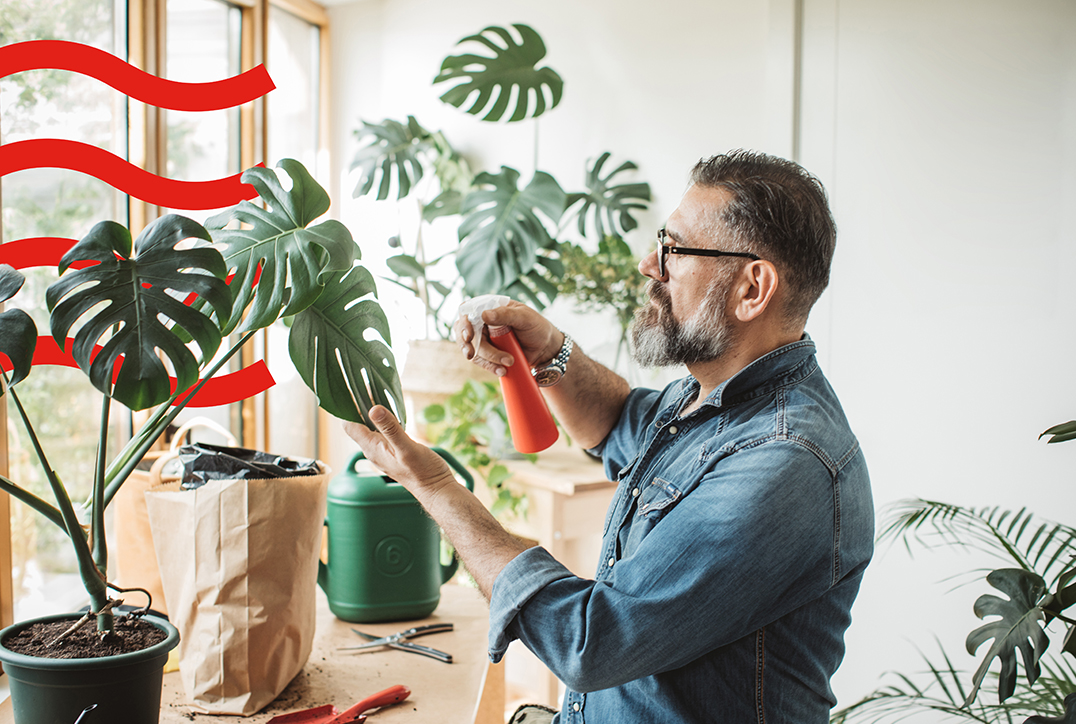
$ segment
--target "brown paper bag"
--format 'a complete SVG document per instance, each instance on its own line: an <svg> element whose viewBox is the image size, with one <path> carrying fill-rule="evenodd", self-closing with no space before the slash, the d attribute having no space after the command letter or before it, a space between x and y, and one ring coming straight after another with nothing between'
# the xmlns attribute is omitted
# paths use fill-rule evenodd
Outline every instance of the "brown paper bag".
<svg viewBox="0 0 1076 724"><path fill-rule="evenodd" d="M237 444L235 437L213 420L203 417L194 417L174 432L169 451L154 451L147 453L116 494L111 504L114 517L112 526L116 537L114 560L116 569L109 579L120 588L142 588L150 593L153 610L168 615L167 606L162 587L144 495L147 490L180 479L176 474L163 475L164 465L176 457L176 451L189 431L200 428L207 428L223 436L232 447ZM133 599L125 599L130 605L143 605L142 595L132 594Z"/></svg>
<svg viewBox="0 0 1076 724"><path fill-rule="evenodd" d="M179 671L188 698L197 711L213 714L252 715L274 700L304 665L312 648L315 626L317 574L329 471L323 463L321 475L278 479L213 481L188 492L173 482L148 491L145 495L170 621L180 630Z"/></svg>

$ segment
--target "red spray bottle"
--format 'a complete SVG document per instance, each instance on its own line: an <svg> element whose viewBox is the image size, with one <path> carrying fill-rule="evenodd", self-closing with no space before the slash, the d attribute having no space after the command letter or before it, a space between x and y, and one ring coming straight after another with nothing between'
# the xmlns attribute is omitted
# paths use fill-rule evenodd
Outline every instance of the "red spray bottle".
<svg viewBox="0 0 1076 724"><path fill-rule="evenodd" d="M497 348L513 355L515 362L506 368L506 374L500 378L509 427L515 449L523 453L537 453L550 447L557 439L559 434L554 420L530 370L530 366L513 331L507 326L489 326L490 342Z"/></svg>

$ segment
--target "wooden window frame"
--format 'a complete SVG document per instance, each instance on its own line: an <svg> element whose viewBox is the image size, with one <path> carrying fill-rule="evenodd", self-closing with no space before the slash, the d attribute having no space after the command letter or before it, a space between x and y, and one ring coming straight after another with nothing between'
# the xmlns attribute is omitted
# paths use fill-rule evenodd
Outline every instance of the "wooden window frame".
<svg viewBox="0 0 1076 724"><path fill-rule="evenodd" d="M242 16L241 72L265 62L268 33L267 17L271 6L284 10L318 27L320 39L320 97L319 158L328 158L329 120L329 45L328 16L325 8L310 0L221 0L241 9ZM165 67L167 0L127 0L128 63L154 75L162 75ZM130 98L128 108L128 159L133 164L159 176L166 168L166 131L163 111ZM247 168L265 161L267 153L267 104L262 97L240 107L240 168ZM10 516L10 495L0 495L0 628L14 623L13 567ZM267 402L258 406L255 400L245 400L241 403L242 445L256 449L268 437L269 413ZM128 196L128 220L135 234L162 213L160 207ZM0 404L0 473L7 474L9 467L9 450L7 434L7 403ZM255 362L253 345L247 345L240 353L242 365ZM258 411L264 416L262 437L256 434Z"/></svg>

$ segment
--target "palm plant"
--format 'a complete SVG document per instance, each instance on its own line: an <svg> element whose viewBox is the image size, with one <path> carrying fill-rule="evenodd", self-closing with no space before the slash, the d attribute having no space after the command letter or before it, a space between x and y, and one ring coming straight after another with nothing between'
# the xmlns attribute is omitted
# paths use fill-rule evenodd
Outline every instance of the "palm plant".
<svg viewBox="0 0 1076 724"><path fill-rule="evenodd" d="M901 540L910 551L913 543L929 549L940 547L961 547L984 552L1008 565L988 572L985 580L1006 595L1006 599L985 593L973 604L978 618L997 617L969 633L965 646L972 655L987 641L993 641L967 685L965 672L956 671L944 649L942 666L928 661L923 683L909 675L898 674L900 683L877 690L860 701L833 714L834 722L879 721L905 718L910 710L934 711L955 718L986 722L1012 722L1045 711L1073 710L1061 721L1075 721L1076 666L1062 654L1076 654L1075 622L1062 613L1076 601L1076 528L1038 519L1024 507L1016 512L995 507L978 509L917 498L899 502L891 508L878 540ZM1045 627L1055 620L1071 625L1061 641L1061 653L1045 655L1050 642ZM1053 443L1076 438L1076 421L1047 429ZM988 678L998 691L998 705L987 705L977 700L978 691ZM1020 653L1025 677L1018 680L1017 649ZM1000 673L994 674L988 670L995 658L1001 662Z"/></svg>
<svg viewBox="0 0 1076 724"><path fill-rule="evenodd" d="M439 132L428 131L411 115L404 123L387 118L379 124L365 122L356 133L361 145L351 167L360 173L354 196L376 195L377 200L415 198L424 224L446 216L458 217L458 246L436 256L426 256L420 227L413 252L398 254L387 261L396 283L412 291L423 303L432 330L441 340L449 337L458 301L464 296L503 294L528 302L542 310L557 294L557 282L564 274L556 240L577 218L579 235L591 234L595 245L609 236L618 238L638 225L631 213L645 208L651 197L648 183L617 181L637 167L628 161L603 176L603 166L611 154L605 152L587 168L584 191L567 193L552 175L538 169L526 183L518 170L502 165L499 172L472 173L470 166ZM560 103L564 83L553 69L537 66L547 50L539 34L528 26L516 24L519 43L506 28L489 27L458 42L484 46L493 56L466 53L446 58L434 83L456 82L440 99L459 108L472 96L476 99L465 111L489 122L501 120L510 109L509 123L540 116ZM451 258L454 270L445 264Z"/></svg>
<svg viewBox="0 0 1076 724"><path fill-rule="evenodd" d="M1021 680L1017 682L1014 693L1004 702L990 703L977 698L968 703L968 672L955 667L949 656L939 644L940 661L923 655L924 670L911 674L890 673L896 682L880 688L861 700L834 712L831 717L832 724L913 721L916 712L930 717L926 721L944 720L981 722L985 724L1014 724L1043 711L1059 711L1063 709L1068 693L1076 689L1076 666L1066 659L1041 661L1042 671L1034 687ZM991 671L985 678L995 686L999 676Z"/></svg>
<svg viewBox="0 0 1076 724"><path fill-rule="evenodd" d="M0 313L0 351L11 363L0 371L0 394L9 394L56 500L53 505L11 480L0 476L0 487L57 525L70 539L99 630L111 630L109 584L104 510L143 456L204 385L260 330L282 318L291 322L289 346L293 363L324 409L339 418L368 424L367 411L375 404L391 405L402 415L402 392L390 349L387 319L378 303L372 275L357 263L358 249L346 227L332 219L315 223L329 208L329 197L298 162L286 159L278 165L292 180L287 191L272 169L252 168L241 179L254 186L266 208L245 201L201 225L179 215L166 215L146 227L132 243L130 231L111 220L99 223L60 259L60 277L47 291L51 333L62 350L69 347L76 362L102 396L101 424L92 495L85 508L89 529L84 528L75 505L52 465L18 396L17 386L30 374L37 338L37 327L26 312L14 308ZM113 400L134 410L152 410L147 421L111 462L106 459L109 414ZM0 266L0 304L14 297L22 285L22 275L9 266ZM383 338L365 339L369 330Z"/></svg>

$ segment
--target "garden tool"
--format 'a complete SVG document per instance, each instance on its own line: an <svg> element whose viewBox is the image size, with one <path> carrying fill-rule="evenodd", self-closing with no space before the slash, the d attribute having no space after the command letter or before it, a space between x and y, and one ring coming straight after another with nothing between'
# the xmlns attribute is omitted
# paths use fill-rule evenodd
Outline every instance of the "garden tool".
<svg viewBox="0 0 1076 724"><path fill-rule="evenodd" d="M91 704L82 711L79 716L75 721L74 724L80 724L85 718L87 713L91 711L97 707L97 704Z"/></svg>
<svg viewBox="0 0 1076 724"><path fill-rule="evenodd" d="M360 724L366 720L364 712L400 702L410 695L410 689L402 685L395 685L360 701L345 711L341 713L332 705L327 705L276 716L269 720L266 724Z"/></svg>
<svg viewBox="0 0 1076 724"><path fill-rule="evenodd" d="M451 654L429 647L411 643L408 639L440 632L453 631L453 623L436 623L412 628L387 636L379 637L352 628L353 632L368 640L367 643L356 646L337 647L341 650L363 650L385 646L434 658L446 663L453 663Z"/></svg>

